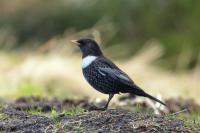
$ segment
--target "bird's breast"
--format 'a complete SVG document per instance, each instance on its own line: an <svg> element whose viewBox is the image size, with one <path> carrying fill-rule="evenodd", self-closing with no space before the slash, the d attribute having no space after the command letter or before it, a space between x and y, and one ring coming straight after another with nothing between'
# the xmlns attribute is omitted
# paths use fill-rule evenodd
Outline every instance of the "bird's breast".
<svg viewBox="0 0 200 133"><path fill-rule="evenodd" d="M114 80L111 78L107 77L107 75L100 71L99 68L100 67L102 66L97 62L97 61L93 63L87 67L83 69L82 68L83 74L85 78L92 87L101 92L107 94L114 93L118 93L116 89L118 85L119 84L116 84Z"/></svg>
<svg viewBox="0 0 200 133"><path fill-rule="evenodd" d="M96 56L87 56L83 58L82 61L82 69L85 69L87 67L94 61L99 57Z"/></svg>

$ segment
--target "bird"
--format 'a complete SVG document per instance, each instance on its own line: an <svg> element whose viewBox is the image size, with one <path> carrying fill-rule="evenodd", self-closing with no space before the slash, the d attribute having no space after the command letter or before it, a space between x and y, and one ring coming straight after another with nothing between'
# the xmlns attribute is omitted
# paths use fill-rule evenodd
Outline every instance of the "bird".
<svg viewBox="0 0 200 133"><path fill-rule="evenodd" d="M87 82L95 89L100 92L108 95L109 96L105 106L101 107L97 107L95 106L90 109L93 110L102 110L102 111L107 109L111 100L115 94L126 93L135 94L133 95L140 96L150 98L150 99L160 103L161 104L166 106L166 104L151 95L147 93L133 82L133 80L123 71L117 66L109 59L105 56L104 55L96 41L90 38L81 38L77 40L71 40L72 43L77 44L80 49L82 53L82 72Z"/></svg>

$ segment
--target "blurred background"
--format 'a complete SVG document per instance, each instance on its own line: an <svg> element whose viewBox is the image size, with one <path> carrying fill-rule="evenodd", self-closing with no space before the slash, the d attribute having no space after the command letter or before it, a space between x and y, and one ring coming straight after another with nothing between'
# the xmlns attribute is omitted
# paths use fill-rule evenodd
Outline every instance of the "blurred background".
<svg viewBox="0 0 200 133"><path fill-rule="evenodd" d="M155 96L159 95L163 98L180 97L193 99L197 102L200 103L200 37L200 20L199 9L200 1L180 0L154 0L150 1L146 0L117 0L113 1L103 0L99 1L91 0L18 0L0 0L0 98L9 100L15 99L21 96L31 96L54 97L63 98L74 97L78 98L87 96L93 98L106 96L94 90L87 84L82 75L81 68L81 54L78 48L69 42L72 39L77 39L81 37L91 37L100 43L105 55L112 59L121 68L130 75L133 80L146 91Z"/></svg>

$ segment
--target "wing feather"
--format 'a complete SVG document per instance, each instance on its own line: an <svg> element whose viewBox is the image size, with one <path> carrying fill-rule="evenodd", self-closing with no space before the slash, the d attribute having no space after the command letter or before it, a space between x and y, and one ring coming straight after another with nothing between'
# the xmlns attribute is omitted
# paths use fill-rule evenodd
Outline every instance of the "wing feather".
<svg viewBox="0 0 200 133"><path fill-rule="evenodd" d="M121 83L129 86L133 86L134 84L134 83L130 77L120 69L111 61L105 57L101 58L103 57L99 58L98 57L98 62L101 64L98 66L102 66L99 69L99 71L100 73L105 75L115 80L120 83L121 81Z"/></svg>

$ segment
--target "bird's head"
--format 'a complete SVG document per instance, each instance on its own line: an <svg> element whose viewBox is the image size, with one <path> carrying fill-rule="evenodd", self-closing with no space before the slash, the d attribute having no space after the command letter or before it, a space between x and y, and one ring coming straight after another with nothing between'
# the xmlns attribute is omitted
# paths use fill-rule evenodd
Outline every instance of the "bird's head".
<svg viewBox="0 0 200 133"><path fill-rule="evenodd" d="M94 40L87 38L81 38L83 39L76 40L72 40L72 42L78 45L81 50L82 54L82 56L83 58L87 56L102 56L102 53L98 45Z"/></svg>

